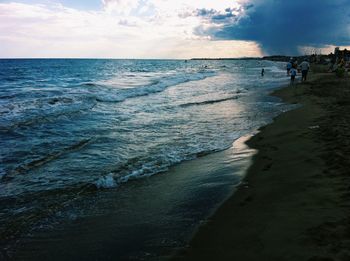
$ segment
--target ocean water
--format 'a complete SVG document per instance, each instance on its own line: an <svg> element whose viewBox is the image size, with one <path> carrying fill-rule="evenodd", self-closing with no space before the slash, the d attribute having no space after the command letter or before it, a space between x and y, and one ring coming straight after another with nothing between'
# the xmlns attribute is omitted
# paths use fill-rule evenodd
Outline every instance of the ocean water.
<svg viewBox="0 0 350 261"><path fill-rule="evenodd" d="M232 145L235 140L254 131L288 108L278 100L267 95L271 90L289 82L282 63L253 60L215 61L151 60L29 59L25 60L0 60L0 228L2 255L9 258L24 249L24 258L46 256L56 248L55 242L47 243L48 239L72 239L68 232L77 228L84 229L99 224L94 233L86 234L80 231L73 239L88 244L98 238L103 247L95 242L93 257L105 260L123 256L132 259L158 256L157 250L166 242L167 249L184 245L184 240L201 220L224 199L241 178ZM212 188L205 171L214 177L220 177L221 186ZM228 160L220 163L221 158L215 158L218 153ZM153 242L152 249L145 250L150 239ZM211 164L205 170L200 167L210 160ZM82 244L76 248L84 252L87 245ZM161 238L160 234L168 236L162 242L154 243ZM68 253L65 260L73 258L73 251ZM147 239L139 232L146 228ZM265 68L265 76L261 78L260 71ZM107 241L114 247L106 248ZM159 224L166 219L165 226ZM169 230L175 236L169 237Z"/></svg>

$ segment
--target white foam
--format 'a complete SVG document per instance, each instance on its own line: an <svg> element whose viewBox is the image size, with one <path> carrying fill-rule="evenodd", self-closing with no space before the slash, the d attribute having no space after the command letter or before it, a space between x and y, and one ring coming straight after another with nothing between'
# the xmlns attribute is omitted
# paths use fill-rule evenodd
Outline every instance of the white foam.
<svg viewBox="0 0 350 261"><path fill-rule="evenodd" d="M101 189L102 188L113 188L117 187L117 183L114 178L112 173L111 175L111 173L98 179L95 184L97 188Z"/></svg>
<svg viewBox="0 0 350 261"><path fill-rule="evenodd" d="M169 87L191 81L198 81L215 75L215 72L209 70L204 72L200 71L193 73L183 73L171 75L167 75L159 79L153 79L152 83L148 85L134 86L134 88L128 88L116 89L115 86L105 86L100 89L98 94L96 95L96 99L101 102L121 102L129 98L143 96L163 91Z"/></svg>

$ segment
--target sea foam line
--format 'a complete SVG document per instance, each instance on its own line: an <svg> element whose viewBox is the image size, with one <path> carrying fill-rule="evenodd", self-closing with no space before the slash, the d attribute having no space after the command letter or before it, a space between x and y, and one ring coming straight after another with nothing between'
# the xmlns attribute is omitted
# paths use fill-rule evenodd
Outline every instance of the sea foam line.
<svg viewBox="0 0 350 261"><path fill-rule="evenodd" d="M178 85L186 82L203 80L206 78L211 77L217 74L213 71L208 71L204 72L190 75L186 74L181 77L175 76L170 77L161 79L154 82L148 85L140 86L136 88L124 89L120 89L114 90L116 89L108 85L104 86L96 84L95 87L99 88L103 93L103 89L107 88L107 91L105 91L105 94L100 94L94 93L96 96L96 101L108 103L108 102L115 103L122 102L127 99L136 97L145 96L163 91L170 87Z"/></svg>

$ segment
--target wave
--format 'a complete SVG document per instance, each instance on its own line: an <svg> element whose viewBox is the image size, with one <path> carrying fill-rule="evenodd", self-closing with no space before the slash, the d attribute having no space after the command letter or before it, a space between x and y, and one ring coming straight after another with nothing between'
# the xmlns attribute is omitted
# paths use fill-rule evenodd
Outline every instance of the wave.
<svg viewBox="0 0 350 261"><path fill-rule="evenodd" d="M96 187L100 189L101 188L113 188L117 187L117 184L115 179L114 178L112 173L109 174L105 176L100 177L95 183Z"/></svg>
<svg viewBox="0 0 350 261"><path fill-rule="evenodd" d="M7 120L9 121L5 124L1 124L0 122L0 132L11 132L18 128L31 126L39 124L48 123L55 121L62 116L70 116L81 113L85 110L81 108L81 109L67 111L63 111L58 113L54 113L47 115L38 116L27 119L21 119ZM92 105L92 107L90 109L94 107Z"/></svg>
<svg viewBox="0 0 350 261"><path fill-rule="evenodd" d="M277 66L276 65L269 67L270 72L275 73L285 73L285 69L281 66Z"/></svg>
<svg viewBox="0 0 350 261"><path fill-rule="evenodd" d="M103 86L99 84L89 85L99 88L101 92L95 92L94 94L97 102L102 102L109 103L107 102L115 103L122 102L127 99L136 97L145 96L156 93L161 92L170 87L178 85L184 83L192 81L198 81L215 75L215 71L211 71L200 71L194 74L185 74L175 75L153 80L150 84L133 88L116 89L112 86L106 85Z"/></svg>
<svg viewBox="0 0 350 261"><path fill-rule="evenodd" d="M239 96L234 96L230 97L221 99L214 100L210 100L199 102L186 103L184 104L179 105L179 107L187 107L196 106L212 104L219 103L231 100L235 100L239 98Z"/></svg>
<svg viewBox="0 0 350 261"><path fill-rule="evenodd" d="M172 153L166 155L159 159L147 162L139 163L138 161L145 159L140 158L136 158L130 159L127 163L106 175L100 177L92 184L98 189L105 189L116 188L125 183L129 181L141 179L150 177L157 174L163 173L167 171L173 166L185 161L191 160L224 150L229 148L231 145L225 147L216 149L211 149L199 151L194 153L185 155Z"/></svg>
<svg viewBox="0 0 350 261"><path fill-rule="evenodd" d="M82 83L80 86L95 87L101 86L95 83L89 82L86 83Z"/></svg>
<svg viewBox="0 0 350 261"><path fill-rule="evenodd" d="M0 106L0 113L1 117L0 122L0 131L10 131L19 127L36 125L37 124L55 121L62 116L69 116L81 113L93 109L96 104L96 102L86 97L54 97L50 98L40 99L22 102L21 101L11 104Z"/></svg>
<svg viewBox="0 0 350 261"><path fill-rule="evenodd" d="M64 148L60 151L54 152L43 157L29 161L29 162L22 164L17 167L8 174L6 176L5 174L1 177L8 178L9 175L10 176L23 173L24 172L28 171L34 168L37 168L46 164L56 159L64 154L74 151L80 150L81 149L90 143L91 143L92 139L88 139L84 139L75 143L68 147Z"/></svg>
<svg viewBox="0 0 350 261"><path fill-rule="evenodd" d="M17 97L14 95L2 95L1 94L0 99L11 99Z"/></svg>
<svg viewBox="0 0 350 261"><path fill-rule="evenodd" d="M211 76L215 75L215 72L210 70L204 71L200 70L193 73L183 73L173 74L164 76L159 78L159 75L138 75L136 80L127 86L120 87L125 83L119 79L118 85L108 84L103 84L99 82L86 82L76 86L72 86L61 90L54 96L46 96L50 93L39 93L40 97L32 97L39 94L24 93L22 98L16 100L10 103L0 104L0 131L7 132L20 127L55 121L58 117L70 115L90 110L98 103L115 103L122 102L129 98L144 96L163 91L167 88L173 86L186 82L201 80ZM144 77L153 76L145 82ZM144 84L148 82L145 86L136 84ZM3 98L9 98L9 95Z"/></svg>

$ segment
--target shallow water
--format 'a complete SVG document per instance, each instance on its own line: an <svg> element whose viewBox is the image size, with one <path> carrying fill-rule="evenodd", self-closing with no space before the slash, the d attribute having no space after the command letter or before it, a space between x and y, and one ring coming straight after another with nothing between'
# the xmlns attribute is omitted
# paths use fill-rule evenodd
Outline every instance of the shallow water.
<svg viewBox="0 0 350 261"><path fill-rule="evenodd" d="M217 205L240 179L234 170L222 177L224 185L218 188L220 196L208 203L208 208L195 215L195 206L201 209L204 205L196 202L210 198L212 191L199 171L183 170L181 178L172 171L174 165L230 148L233 141L267 123L276 115L287 108L276 99L266 95L270 90L288 82L282 64L266 61L212 61L136 60L0 60L0 161L0 203L1 207L0 224L3 246L13 249L31 234L40 233L40 229L54 231L63 224L68 225L75 220L100 224L98 230L105 231L109 225L104 226L108 216L112 215L113 231L120 229L124 234L143 226L133 226L132 213L139 213L150 227L155 226L164 217L170 218L165 222L174 223L174 231L179 229L186 207L176 210L176 201L189 202L186 212L193 216L186 226L186 234ZM166 204L172 207L171 215L151 210L144 205L155 205L168 194ZM126 243L120 244L127 236L115 238L111 232L111 239L102 242L119 242L117 249L134 249L129 253L137 251ZM190 198L177 194L176 189L187 194L197 185L206 184L199 194ZM125 209L123 219L115 226L115 209ZM138 234L138 243L133 244L142 252L145 240ZM168 191L169 183L173 177L181 180ZM265 67L265 78L260 76L261 67ZM72 237L65 233L71 229L65 228L64 237ZM137 198L139 194L143 195L145 202ZM174 236L170 241L179 241L179 237ZM159 233L167 233L166 225ZM158 240L156 232L151 240ZM101 238L103 233L93 232ZM81 236L79 240L93 237ZM163 174L148 179L155 174ZM184 189L187 183L190 189Z"/></svg>
<svg viewBox="0 0 350 261"><path fill-rule="evenodd" d="M84 201L78 200L43 223L37 225L35 232L21 238L21 243L17 245L16 259L21 260L146 260L157 260L168 257L177 250L186 245L192 234L208 215L216 208L217 204L229 196L238 184L246 168L249 164L253 151L243 145L244 138L236 142L234 146L227 150L202 157L192 161L188 161L173 167L163 175L157 175L150 178L133 181L117 190L112 189L86 194Z"/></svg>

